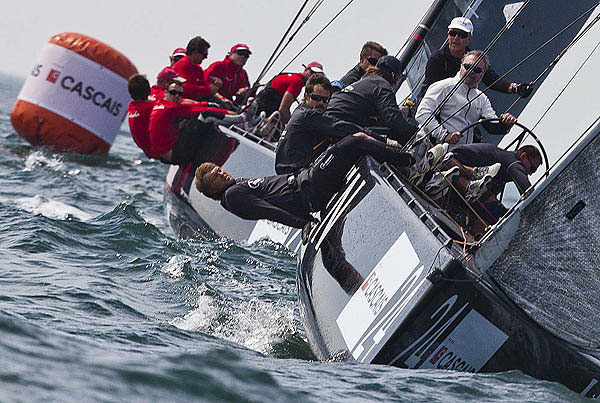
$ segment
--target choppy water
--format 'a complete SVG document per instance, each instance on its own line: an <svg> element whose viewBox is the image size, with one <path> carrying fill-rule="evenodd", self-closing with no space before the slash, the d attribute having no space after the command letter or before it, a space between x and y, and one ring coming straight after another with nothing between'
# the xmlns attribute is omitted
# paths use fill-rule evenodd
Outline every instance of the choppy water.
<svg viewBox="0 0 600 403"><path fill-rule="evenodd" d="M295 255L279 245L264 241L248 246L223 239L208 241L176 239L165 217L162 202L166 165L146 160L125 131L120 132L109 155L95 157L56 153L30 146L13 131L9 115L23 80L0 74L0 324L0 401L255 401L259 402L292 401L577 401L583 399L559 384L535 380L517 371L498 374L475 375L443 371L409 370L379 366L314 361L298 314L295 281Z"/></svg>

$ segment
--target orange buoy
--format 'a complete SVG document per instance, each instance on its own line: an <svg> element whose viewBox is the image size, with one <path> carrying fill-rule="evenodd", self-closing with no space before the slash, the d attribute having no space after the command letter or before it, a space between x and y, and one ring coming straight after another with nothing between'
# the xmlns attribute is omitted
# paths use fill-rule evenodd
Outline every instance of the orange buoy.
<svg viewBox="0 0 600 403"><path fill-rule="evenodd" d="M85 154L94 154L108 152L127 113L127 106L130 99L127 89L127 79L138 71L128 58L113 48L91 37L76 33L60 33L51 38L24 84L11 113L11 123L19 135L34 145L44 145L58 151L67 151Z"/></svg>

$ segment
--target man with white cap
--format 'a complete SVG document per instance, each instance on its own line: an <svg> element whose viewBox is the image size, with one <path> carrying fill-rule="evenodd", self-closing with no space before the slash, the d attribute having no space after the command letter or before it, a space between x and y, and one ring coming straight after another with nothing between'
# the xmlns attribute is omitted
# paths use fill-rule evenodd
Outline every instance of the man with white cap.
<svg viewBox="0 0 600 403"><path fill-rule="evenodd" d="M216 96L220 98L224 98L230 101L235 101L239 104L243 99L249 87L249 81L247 71L243 68L252 53L247 45L239 43L233 46L230 51L226 56L224 60L214 62L206 69L205 74L207 78L215 77L221 80L222 84Z"/></svg>
<svg viewBox="0 0 600 403"><path fill-rule="evenodd" d="M426 66L425 78L421 90L421 97L423 97L429 86L433 83L443 79L455 76L459 71L461 66L461 60L466 53L471 50L467 46L473 37L474 29L471 20L465 17L455 17L448 26L448 41L446 45L433 53L430 57ZM481 81L487 86L494 90L505 93L516 93L525 98L531 94L532 88L531 84L510 82L504 79L498 80L500 76L496 73L493 69L489 68Z"/></svg>
<svg viewBox="0 0 600 403"><path fill-rule="evenodd" d="M264 89L258 94L255 101L258 105L258 112L264 111L268 117L272 112L279 111L281 122L286 125L290 118L290 107L299 95L306 82L312 74L318 73L323 74L323 66L319 62L313 61L307 65L303 65L304 69L303 73L282 73L273 78L266 84Z"/></svg>

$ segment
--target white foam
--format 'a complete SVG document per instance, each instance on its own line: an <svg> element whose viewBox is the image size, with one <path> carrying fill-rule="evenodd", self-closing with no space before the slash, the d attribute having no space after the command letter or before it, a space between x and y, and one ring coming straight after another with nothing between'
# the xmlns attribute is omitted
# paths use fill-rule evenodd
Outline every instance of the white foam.
<svg viewBox="0 0 600 403"><path fill-rule="evenodd" d="M17 207L34 214L39 214L49 218L65 220L73 218L76 218L82 221L89 221L93 216L77 208L55 200L38 195L35 196L16 199L14 201Z"/></svg>
<svg viewBox="0 0 600 403"><path fill-rule="evenodd" d="M187 262L188 264L190 260L188 257L181 255L175 255L177 256L172 256L166 264L162 266L160 270L165 273L174 278L182 278L184 275L184 267Z"/></svg>
<svg viewBox="0 0 600 403"><path fill-rule="evenodd" d="M39 151L35 151L29 154L25 160L25 166L24 171L31 171L39 167L46 166L51 168L54 170L59 170L63 167L63 163L58 157L54 155L50 158L46 156L43 152Z"/></svg>
<svg viewBox="0 0 600 403"><path fill-rule="evenodd" d="M184 330L201 331L243 345L248 348L266 354L273 352L273 345L281 340L285 335L295 332L294 315L294 304L288 305L280 301L276 303L268 301L262 301L256 298L229 306L218 306L214 299L208 296L201 296L198 301L198 307L181 318L176 318L171 321L172 325ZM227 317L226 323L221 323L223 317Z"/></svg>

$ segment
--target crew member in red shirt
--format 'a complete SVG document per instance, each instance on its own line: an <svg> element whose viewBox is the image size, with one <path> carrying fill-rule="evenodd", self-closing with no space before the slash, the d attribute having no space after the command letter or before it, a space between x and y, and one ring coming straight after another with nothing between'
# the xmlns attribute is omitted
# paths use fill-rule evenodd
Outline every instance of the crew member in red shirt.
<svg viewBox="0 0 600 403"><path fill-rule="evenodd" d="M169 57L170 61L169 67L173 67L175 63L179 61L182 58L186 56L186 49L182 48L176 48L173 52L171 56Z"/></svg>
<svg viewBox="0 0 600 403"><path fill-rule="evenodd" d="M257 96L256 101L258 104L258 112L265 111L268 117L275 111L279 111L282 123L287 124L290 118L290 107L299 95L305 83L313 73L319 73L323 74L323 66L319 63L314 61L306 65L302 65L306 69L301 73L282 73L273 78Z"/></svg>
<svg viewBox="0 0 600 403"><path fill-rule="evenodd" d="M236 44L231 49L223 61L218 61L213 63L206 69L205 74L208 80L212 77L218 78L223 82L221 87L216 95L220 98L225 98L230 101L234 101L235 96L235 103L239 105L244 98L247 91L250 86L247 71L243 68L252 52L246 44Z"/></svg>
<svg viewBox="0 0 600 403"><path fill-rule="evenodd" d="M227 137L213 129L213 117L226 124L243 123L246 119L245 115L229 115L229 111L219 108L209 107L207 102L180 103L184 92L182 83L172 79L168 84L164 100L157 101L150 115L149 129L151 149L152 154L160 156L162 162L178 165L185 165L191 162L198 164L205 161L220 161L224 162L235 147L235 140Z"/></svg>
<svg viewBox="0 0 600 403"><path fill-rule="evenodd" d="M128 120L130 131L134 141L137 145L145 154L149 158L159 159L160 155L154 154L150 148L150 141L148 129L151 111L156 103L148 99L151 92L149 83L145 76L137 74L129 78L128 83L128 91L133 100L129 102L128 111Z"/></svg>
<svg viewBox="0 0 600 403"><path fill-rule="evenodd" d="M157 76L157 83L151 87L151 93L148 99L154 101L163 100L164 98L166 88L169 81L175 79L183 83L186 81L178 76L177 72L173 68L169 67L165 67Z"/></svg>
<svg viewBox="0 0 600 403"><path fill-rule="evenodd" d="M215 94L218 90L220 86L220 80L215 78L208 82L205 78L204 72L200 65L208 56L209 43L201 37L198 36L191 39L188 44L186 50L186 56L180 59L173 67L180 77L186 80L184 84L184 97L200 101L206 100Z"/></svg>

